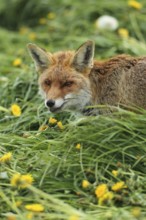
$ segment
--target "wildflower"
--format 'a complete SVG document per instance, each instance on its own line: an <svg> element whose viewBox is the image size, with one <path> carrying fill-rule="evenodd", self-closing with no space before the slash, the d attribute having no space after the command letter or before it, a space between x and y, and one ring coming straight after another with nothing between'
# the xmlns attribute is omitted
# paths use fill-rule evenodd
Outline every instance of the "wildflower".
<svg viewBox="0 0 146 220"><path fill-rule="evenodd" d="M29 214L28 212L26 216L27 218L28 219L32 219L33 217L33 213L31 211Z"/></svg>
<svg viewBox="0 0 146 220"><path fill-rule="evenodd" d="M22 201L18 200L19 201L15 201L17 202L15 203L17 207L20 207L22 205Z"/></svg>
<svg viewBox="0 0 146 220"><path fill-rule="evenodd" d="M132 7L139 10L142 8L142 4L138 2L135 0L129 0L128 2L128 6Z"/></svg>
<svg viewBox="0 0 146 220"><path fill-rule="evenodd" d="M104 30L108 30L113 31L117 29L119 24L118 25L118 20L114 17L108 15L104 15L100 17L96 20L96 27L99 29Z"/></svg>
<svg viewBox="0 0 146 220"><path fill-rule="evenodd" d="M141 213L141 208L137 207L134 207L131 211L133 216L137 218L140 217Z"/></svg>
<svg viewBox="0 0 146 220"><path fill-rule="evenodd" d="M13 153L9 152L5 154L1 157L0 158L0 163L8 162L12 157L12 154Z"/></svg>
<svg viewBox="0 0 146 220"><path fill-rule="evenodd" d="M12 186L18 186L20 182L21 174L19 173L17 173L13 175L10 182Z"/></svg>
<svg viewBox="0 0 146 220"><path fill-rule="evenodd" d="M49 119L49 123L52 124L56 124L57 122L57 120L55 118L51 117Z"/></svg>
<svg viewBox="0 0 146 220"><path fill-rule="evenodd" d="M79 220L79 216L77 215L71 215L69 218L69 220Z"/></svg>
<svg viewBox="0 0 146 220"><path fill-rule="evenodd" d="M19 32L19 33L23 35L27 33L28 33L29 29L27 27L24 26L20 27Z"/></svg>
<svg viewBox="0 0 146 220"><path fill-rule="evenodd" d="M76 149L80 150L79 149L81 148L81 144L78 143L76 146Z"/></svg>
<svg viewBox="0 0 146 220"><path fill-rule="evenodd" d="M118 30L119 37L120 36L123 38L128 38L129 34L128 30L124 28L121 28L119 29Z"/></svg>
<svg viewBox="0 0 146 220"><path fill-rule="evenodd" d="M27 175L22 175L21 178L21 188L25 188L32 184L32 183L34 180L31 174L25 174Z"/></svg>
<svg viewBox="0 0 146 220"><path fill-rule="evenodd" d="M82 183L82 187L85 188L89 187L90 183L89 181L85 180L83 180Z"/></svg>
<svg viewBox="0 0 146 220"><path fill-rule="evenodd" d="M43 125L39 127L39 131L45 131L48 127L48 125Z"/></svg>
<svg viewBox="0 0 146 220"><path fill-rule="evenodd" d="M17 117L21 115L21 109L19 105L15 104L14 103L11 107L11 111L14 116L18 116Z"/></svg>
<svg viewBox="0 0 146 220"><path fill-rule="evenodd" d="M100 205L102 205L105 201L109 201L113 199L114 195L112 192L108 191L109 192L106 192L103 196L99 198L98 203Z"/></svg>
<svg viewBox="0 0 146 220"><path fill-rule="evenodd" d="M97 198L101 198L106 192L107 194L108 188L106 184L100 184L100 185L96 187L95 191L95 195L96 193Z"/></svg>
<svg viewBox="0 0 146 220"><path fill-rule="evenodd" d="M50 20L55 18L56 16L56 14L52 12L50 12L51 13L48 13L47 17L49 18L47 19L51 19Z"/></svg>
<svg viewBox="0 0 146 220"><path fill-rule="evenodd" d="M63 126L61 121L57 122L57 125L61 130L64 129L64 126Z"/></svg>
<svg viewBox="0 0 146 220"><path fill-rule="evenodd" d="M12 214L10 214L7 216L7 220L16 220L16 215Z"/></svg>
<svg viewBox="0 0 146 220"><path fill-rule="evenodd" d="M124 188L127 188L124 181L121 181L116 183L112 186L112 190L115 191L119 191Z"/></svg>
<svg viewBox="0 0 146 220"><path fill-rule="evenodd" d="M34 32L31 32L28 36L30 40L36 40L37 36Z"/></svg>
<svg viewBox="0 0 146 220"><path fill-rule="evenodd" d="M21 66L22 62L23 61L19 58L17 58L13 61L12 65L16 67L17 67Z"/></svg>
<svg viewBox="0 0 146 220"><path fill-rule="evenodd" d="M36 212L40 212L44 211L44 206L40 204L35 203L37 204L31 204L25 205L25 208L30 211Z"/></svg>
<svg viewBox="0 0 146 220"><path fill-rule="evenodd" d="M34 180L32 176L31 175L31 174L22 175L19 173L17 173L13 175L11 179L11 185L15 187L25 188L32 184L32 183Z"/></svg>
<svg viewBox="0 0 146 220"><path fill-rule="evenodd" d="M39 24L43 25L47 23L47 22L46 18L40 18L39 20Z"/></svg>
<svg viewBox="0 0 146 220"><path fill-rule="evenodd" d="M112 172L113 176L117 177L118 175L118 171L116 170L112 170Z"/></svg>

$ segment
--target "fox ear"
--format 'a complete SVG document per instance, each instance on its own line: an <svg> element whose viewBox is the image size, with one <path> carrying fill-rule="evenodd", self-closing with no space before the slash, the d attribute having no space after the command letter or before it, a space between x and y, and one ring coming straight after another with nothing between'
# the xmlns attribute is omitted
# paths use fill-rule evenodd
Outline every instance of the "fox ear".
<svg viewBox="0 0 146 220"><path fill-rule="evenodd" d="M93 41L89 41L85 42L83 45L82 44L76 52L74 57L73 61L72 65L73 63L74 68L81 72L82 72L86 69L91 69L93 65L94 51L94 46L95 48Z"/></svg>
<svg viewBox="0 0 146 220"><path fill-rule="evenodd" d="M49 54L48 54L42 49L35 45L36 44L29 43L27 46L28 49L31 56L34 61L36 68L37 71L41 71L47 68L48 68L50 62L49 61Z"/></svg>

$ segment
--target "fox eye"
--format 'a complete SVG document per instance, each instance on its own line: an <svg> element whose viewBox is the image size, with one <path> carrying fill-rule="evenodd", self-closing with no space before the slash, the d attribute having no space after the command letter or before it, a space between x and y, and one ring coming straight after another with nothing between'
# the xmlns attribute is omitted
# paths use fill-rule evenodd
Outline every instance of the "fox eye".
<svg viewBox="0 0 146 220"><path fill-rule="evenodd" d="M73 82L74 81L66 81L63 85L63 87L68 87L72 86Z"/></svg>
<svg viewBox="0 0 146 220"><path fill-rule="evenodd" d="M50 86L51 84L51 80L47 79L44 81L45 85Z"/></svg>

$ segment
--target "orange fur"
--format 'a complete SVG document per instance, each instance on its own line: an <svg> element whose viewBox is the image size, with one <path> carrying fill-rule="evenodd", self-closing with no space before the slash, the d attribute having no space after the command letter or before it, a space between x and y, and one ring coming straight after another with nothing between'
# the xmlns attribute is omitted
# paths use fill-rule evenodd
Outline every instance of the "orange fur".
<svg viewBox="0 0 146 220"><path fill-rule="evenodd" d="M95 105L100 104L114 106L120 105L135 106L146 108L146 57L135 58L127 55L120 55L112 58L106 61L93 61L94 47L93 42L89 41L84 44L76 51L56 52L58 53L52 54L43 52L41 49L34 45L29 45L29 49L36 64L36 66L41 72L39 79L39 85L47 104L51 111L66 110L70 109L73 110L84 111L84 108L88 105ZM51 104L48 100L54 101L54 107L52 103Z"/></svg>

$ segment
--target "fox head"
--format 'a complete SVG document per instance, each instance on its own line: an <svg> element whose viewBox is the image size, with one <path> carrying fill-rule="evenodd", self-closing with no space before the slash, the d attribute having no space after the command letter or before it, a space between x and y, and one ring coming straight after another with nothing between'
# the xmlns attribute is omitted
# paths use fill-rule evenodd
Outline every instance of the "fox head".
<svg viewBox="0 0 146 220"><path fill-rule="evenodd" d="M82 111L85 106L89 105L92 97L91 91L91 87L89 77L89 75L93 66L94 48L94 44L92 41L88 41L81 45L77 51L73 51L59 52L53 54L45 51L39 47L34 44L28 44L28 49L32 58L34 61L36 68L36 70L40 73L38 81L40 89L40 91L43 96L45 100L45 104L51 112L56 112L64 110L73 110Z"/></svg>

